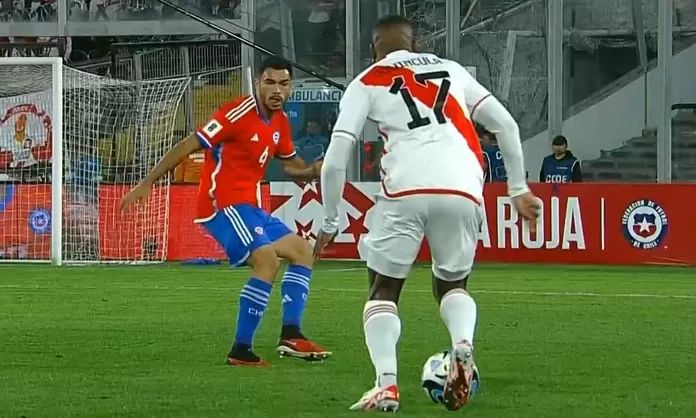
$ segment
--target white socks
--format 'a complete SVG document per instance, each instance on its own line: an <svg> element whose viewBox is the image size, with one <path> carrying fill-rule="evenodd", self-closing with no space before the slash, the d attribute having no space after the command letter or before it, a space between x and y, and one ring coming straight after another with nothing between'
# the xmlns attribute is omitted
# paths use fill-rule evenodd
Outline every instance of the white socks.
<svg viewBox="0 0 696 418"><path fill-rule="evenodd" d="M473 345L474 334L477 316L477 309L476 304L472 297L463 289L453 289L442 297L440 305L440 310L441 316L450 334L453 346L465 339Z"/></svg>
<svg viewBox="0 0 696 418"><path fill-rule="evenodd" d="M376 370L377 380L376 385L383 388L397 384L397 345L401 331L401 325L396 304L389 301L379 301L375 300L366 302L364 309L363 319L366 343L373 363Z"/></svg>
<svg viewBox="0 0 696 418"><path fill-rule="evenodd" d="M397 346L401 332L401 325L396 304L391 301L367 301L364 308L363 317L366 344L376 371L377 379L376 385L383 388L397 384ZM440 309L441 316L449 331L453 345L465 340L473 344L477 315L476 303L464 289L453 289L441 298Z"/></svg>

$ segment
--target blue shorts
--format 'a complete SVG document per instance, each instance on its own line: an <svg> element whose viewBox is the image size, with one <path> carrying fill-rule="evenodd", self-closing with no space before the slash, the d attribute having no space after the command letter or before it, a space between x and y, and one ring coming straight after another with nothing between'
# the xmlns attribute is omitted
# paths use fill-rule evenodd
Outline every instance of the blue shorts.
<svg viewBox="0 0 696 418"><path fill-rule="evenodd" d="M223 247L231 265L238 266L244 265L251 254L257 249L265 245L268 245L293 232L279 219L270 215L260 208L249 204L241 204L230 206L217 212L213 219L202 224L211 236Z"/></svg>

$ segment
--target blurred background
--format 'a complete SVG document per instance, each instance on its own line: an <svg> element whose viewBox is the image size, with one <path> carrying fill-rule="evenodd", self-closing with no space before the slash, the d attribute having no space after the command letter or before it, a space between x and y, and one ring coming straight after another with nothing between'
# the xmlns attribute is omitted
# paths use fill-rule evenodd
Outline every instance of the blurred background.
<svg viewBox="0 0 696 418"><path fill-rule="evenodd" d="M548 181L541 175L543 159L553 153L551 141L561 134L573 156L582 164L582 181L640 182L696 181L696 2L687 0L181 0L171 0L174 4L205 18L231 32L302 65L344 86L370 63L370 30L378 17L399 12L412 20L418 31L419 47L462 63L485 86L501 99L519 122L530 181ZM243 94L244 70L255 66L264 55L154 0L0 0L0 57L62 56L68 66L98 75L129 80L160 79L185 76L192 80L178 112L172 144L202 123L222 103ZM300 155L309 161L320 157L326 150L342 92L312 75L298 72L294 92L285 109L292 120L294 139ZM102 178L113 184L115 172L122 172L137 161L128 129L104 134L100 144ZM351 180L378 181L382 141L374 126L367 126L364 135L365 145L357 151L349 174ZM177 170L175 181L196 183L201 156L194 156ZM0 143L0 166L11 164L11 151ZM268 180L286 180L278 166L270 165ZM495 147L495 138L480 129L484 147ZM491 175L490 181L504 180L504 169L500 175Z"/></svg>

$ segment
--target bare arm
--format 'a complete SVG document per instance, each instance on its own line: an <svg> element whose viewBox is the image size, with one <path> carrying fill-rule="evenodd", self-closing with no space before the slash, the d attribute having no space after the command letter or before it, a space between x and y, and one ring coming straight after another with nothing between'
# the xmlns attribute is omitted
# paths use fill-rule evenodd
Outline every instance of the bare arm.
<svg viewBox="0 0 696 418"><path fill-rule="evenodd" d="M194 135L190 135L177 143L174 147L169 150L142 181L143 184L150 186L178 165L183 158L188 156L193 153L202 149L200 142Z"/></svg>
<svg viewBox="0 0 696 418"><path fill-rule="evenodd" d="M301 181L309 181L319 178L320 172L319 165L316 163L309 165L301 158L296 156L288 159L282 159L283 168L286 174L294 180Z"/></svg>

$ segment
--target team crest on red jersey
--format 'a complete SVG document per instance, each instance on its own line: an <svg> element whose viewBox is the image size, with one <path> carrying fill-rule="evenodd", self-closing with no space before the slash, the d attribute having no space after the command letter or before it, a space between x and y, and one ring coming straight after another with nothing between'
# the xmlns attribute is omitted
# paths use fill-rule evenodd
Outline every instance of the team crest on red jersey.
<svg viewBox="0 0 696 418"><path fill-rule="evenodd" d="M280 133L276 131L275 133L274 131L272 138L274 143L277 145L280 139Z"/></svg>

